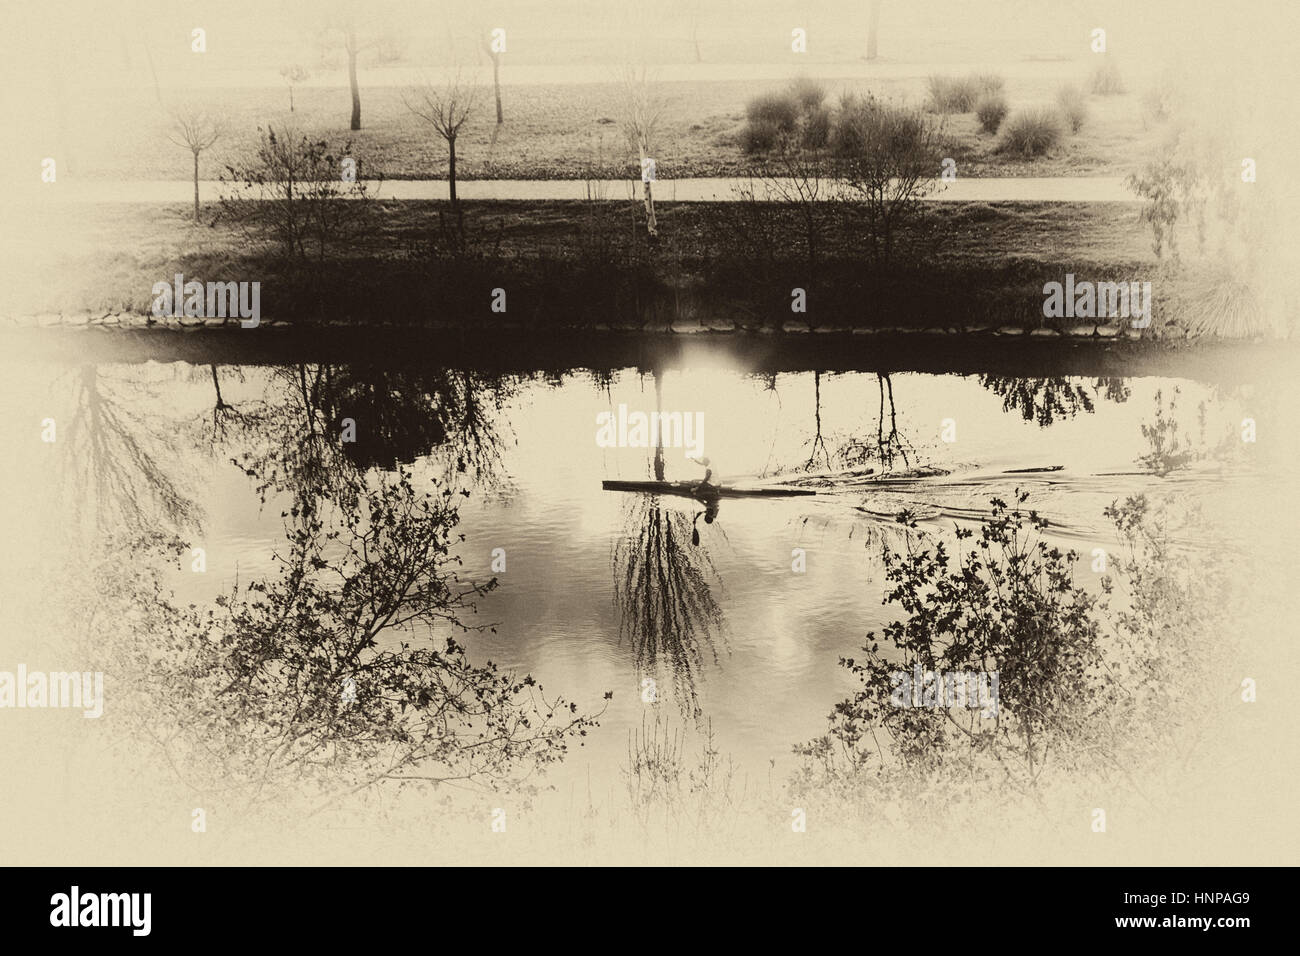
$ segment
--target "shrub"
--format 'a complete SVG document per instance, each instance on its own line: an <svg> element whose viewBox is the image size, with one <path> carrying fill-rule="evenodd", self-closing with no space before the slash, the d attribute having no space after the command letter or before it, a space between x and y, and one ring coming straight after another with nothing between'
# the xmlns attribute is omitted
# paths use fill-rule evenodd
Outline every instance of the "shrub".
<svg viewBox="0 0 1300 956"><path fill-rule="evenodd" d="M1173 113L1176 101L1177 89L1168 76L1164 75L1158 80L1156 84L1144 93L1141 100L1144 124L1159 123L1167 121Z"/></svg>
<svg viewBox="0 0 1300 956"><path fill-rule="evenodd" d="M1082 127L1087 118L1088 112L1085 94L1077 86L1067 85L1059 89L1056 98L1057 103L1072 132L1077 133Z"/></svg>
<svg viewBox="0 0 1300 956"><path fill-rule="evenodd" d="M817 148L825 145L829 138L830 114L824 103L826 96L825 88L816 81L806 78L798 78L786 90L762 94L751 100L746 107L746 124L740 135L740 145L746 154L768 152L789 141L797 141L804 147Z"/></svg>
<svg viewBox="0 0 1300 956"><path fill-rule="evenodd" d="M1093 72L1090 81L1090 90L1095 95L1115 95L1127 92L1115 63L1108 59Z"/></svg>
<svg viewBox="0 0 1300 956"><path fill-rule="evenodd" d="M793 792L846 801L843 806L876 809L900 798L953 799L928 805L950 815L975 786L994 788L1003 801L1020 792L1041 801L1048 780L1110 779L1121 766L1126 777L1168 761L1168 752L1187 747L1204 707L1203 687L1223 668L1223 632L1240 604L1196 550L1174 546L1172 515L1152 508L1142 495L1104 509L1119 535L1113 571L1119 582L1112 605L1112 577L1103 580L1104 600L1095 599L1074 582L1080 566L1077 553L1060 551L1041 536L1044 522L1027 508L1023 491L1011 503L995 499L991 516L983 521L975 548L965 543L973 532L959 528L957 548L910 539L906 550L885 553L886 601L901 613L881 630L869 633L861 653L839 663L857 679L856 693L834 705L825 734L794 748L803 761ZM903 679L919 669L924 673L998 673L996 721L976 715L968 700L942 707L936 680L924 679L919 706ZM927 705L924 684L935 689Z"/></svg>
<svg viewBox="0 0 1300 956"><path fill-rule="evenodd" d="M740 144L743 152L748 154L769 152L774 149L785 135L776 123L769 120L750 120L741 132L740 137Z"/></svg>
<svg viewBox="0 0 1300 956"><path fill-rule="evenodd" d="M1060 141L1064 134L1063 122L1059 114L1051 108L1040 108L1022 110L1012 115L1003 125L1003 138L998 150L1026 157L1033 157L1043 155Z"/></svg>
<svg viewBox="0 0 1300 956"><path fill-rule="evenodd" d="M349 141L336 151L324 140L314 140L288 129L260 128L257 148L228 165L221 178L220 219L237 225L250 241L266 240L278 244L287 260L314 258L322 262L337 248L348 249L348 245L371 228L372 199L359 175L355 182L343 182L337 174L340 157L353 152Z"/></svg>
<svg viewBox="0 0 1300 956"><path fill-rule="evenodd" d="M1194 160L1178 156L1174 147L1169 147L1164 154L1127 178L1126 185L1145 201L1141 214L1142 221L1150 224L1153 230L1153 249L1158 258L1163 258L1166 250L1174 261L1180 259L1176 227L1181 223L1195 223L1198 242L1203 252L1206 234L1206 209L1215 192L1214 183Z"/></svg>
<svg viewBox="0 0 1300 956"><path fill-rule="evenodd" d="M796 102L803 113L810 114L823 106L827 95L825 88L818 81L805 77L798 77L791 84L787 92Z"/></svg>
<svg viewBox="0 0 1300 956"><path fill-rule="evenodd" d="M308 505L294 504L278 571L221 595L206 608L172 602L159 578L132 579L128 589L115 574L101 571L100 586L113 584L150 608L147 625L118 612L119 624L104 634L113 659L133 662L118 701L145 738L157 743L156 755L192 789L232 801L247 813L293 793L323 805L370 787L426 786L439 779L496 785L527 780L563 756L567 744L588 733L595 720L561 701L544 698L534 679L471 663L464 648L449 636L435 636L434 627L479 633L487 627L472 620L475 600L497 587L495 579L481 585L466 582L458 572L457 497L448 487L414 479L409 468L375 480L353 505L338 503L303 490ZM340 687L354 690L352 701L340 704ZM114 607L130 606L122 595Z"/></svg>
<svg viewBox="0 0 1300 956"><path fill-rule="evenodd" d="M815 110L807 115L804 122L802 137L802 142L805 148L814 149L824 148L828 143L830 138L832 122L831 111L823 105L819 105Z"/></svg>
<svg viewBox="0 0 1300 956"><path fill-rule="evenodd" d="M746 108L746 118L751 122L767 124L786 131L793 130L799 115L799 105L794 96L788 91L763 93L749 101Z"/></svg>
<svg viewBox="0 0 1300 956"><path fill-rule="evenodd" d="M1005 96L999 92L986 92L979 98L975 109L981 128L987 133L996 134L1008 110L1007 102Z"/></svg>
<svg viewBox="0 0 1300 956"><path fill-rule="evenodd" d="M1001 94L1004 84L1003 78L995 74L969 74L961 78L932 75L928 78L931 109L936 112L945 113L965 113L973 110L981 96L988 94Z"/></svg>
<svg viewBox="0 0 1300 956"><path fill-rule="evenodd" d="M981 73L979 74L970 74L967 78L966 82L972 85L977 95L990 94L998 94L1003 92L1005 84L1004 78L999 75L990 73Z"/></svg>
<svg viewBox="0 0 1300 956"><path fill-rule="evenodd" d="M927 140L929 128L924 116L913 110L887 103L868 95L864 97L846 96L841 103L838 119L832 137L832 146L837 156L849 160L857 160L869 155L888 153L897 156L912 156Z"/></svg>
<svg viewBox="0 0 1300 956"><path fill-rule="evenodd" d="M900 769L929 773L954 760L991 756L1005 770L1007 783L1026 787L1049 754L1059 760L1063 745L1094 740L1107 706L1120 694L1116 676L1105 668L1097 599L1073 582L1077 554L1050 547L1041 534L1047 522L1024 507L1029 494L1019 489L1011 503L992 498L992 511L979 530L978 547L965 544L976 532L959 528L955 554L941 541L932 546L911 542L905 551L885 549L886 601L903 613L880 631L868 632L861 656L840 661L862 684L854 695L836 705L830 720L828 740L863 765L881 752L881 741L887 742ZM972 707L901 706L898 673L914 671L998 674L999 683L984 701L983 717ZM819 754L816 743L796 750L807 757Z"/></svg>
<svg viewBox="0 0 1300 956"><path fill-rule="evenodd" d="M937 113L961 113L968 112L973 108L975 92L965 79L932 75L928 79L931 108Z"/></svg>

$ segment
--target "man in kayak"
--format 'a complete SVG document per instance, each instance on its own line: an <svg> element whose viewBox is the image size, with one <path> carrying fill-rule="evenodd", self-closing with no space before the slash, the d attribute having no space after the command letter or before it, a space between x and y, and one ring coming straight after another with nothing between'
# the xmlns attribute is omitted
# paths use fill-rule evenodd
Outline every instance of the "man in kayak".
<svg viewBox="0 0 1300 956"><path fill-rule="evenodd" d="M702 457L695 461L706 469L704 479L694 486L694 491L698 494L704 496L716 496L720 488L711 482L712 472L709 459L706 457Z"/></svg>
<svg viewBox="0 0 1300 956"><path fill-rule="evenodd" d="M692 523L692 543L699 546L700 538L697 523L700 517L704 517L706 524L712 524L718 513L719 499L719 487L711 482L712 472L709 459L702 456L696 463L706 468L704 479L693 486L693 491L695 495L705 501L705 512L697 513Z"/></svg>

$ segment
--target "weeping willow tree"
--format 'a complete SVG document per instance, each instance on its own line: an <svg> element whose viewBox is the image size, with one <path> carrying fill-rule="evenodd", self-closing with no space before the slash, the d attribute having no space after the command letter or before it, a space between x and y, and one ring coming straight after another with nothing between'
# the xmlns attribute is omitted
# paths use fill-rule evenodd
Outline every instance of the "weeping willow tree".
<svg viewBox="0 0 1300 956"><path fill-rule="evenodd" d="M722 583L706 550L692 542L697 532L695 520L685 513L662 508L657 497L641 497L628 507L625 533L613 549L615 601L620 621L620 640L628 640L634 648L638 670L653 677L667 672L682 711L700 716L697 687L707 654L717 663L719 646L725 641L723 612L713 592Z"/></svg>

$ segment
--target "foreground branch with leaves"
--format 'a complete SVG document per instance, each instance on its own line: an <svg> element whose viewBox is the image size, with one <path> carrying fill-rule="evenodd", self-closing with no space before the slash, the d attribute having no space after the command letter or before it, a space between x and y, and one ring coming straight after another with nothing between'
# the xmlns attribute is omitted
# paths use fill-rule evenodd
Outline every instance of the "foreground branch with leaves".
<svg viewBox="0 0 1300 956"><path fill-rule="evenodd" d="M1213 663L1231 610L1222 588L1205 586L1207 558L1172 548L1166 527L1142 496L1106 509L1126 554L1103 580L1100 595L1075 583L1076 554L1051 546L1042 534L1047 522L1025 506L1029 494L1018 490L1012 504L992 498L992 514L977 531L957 528L960 551L954 556L941 540L930 547L911 534L902 550L885 549L886 604L896 604L903 613L878 634L868 633L863 657L840 661L860 682L860 690L834 707L826 734L795 748L803 763L791 786L797 794L832 793L858 802L866 792L920 800L922 796L991 789L1035 798L1046 784L1045 775L1118 781L1140 793L1139 768L1185 750L1188 731L1207 714L1191 706L1217 678ZM899 673L997 673L996 709L944 705L944 700L899 702Z"/></svg>
<svg viewBox="0 0 1300 956"><path fill-rule="evenodd" d="M287 513L289 546L276 578L256 581L205 608L181 608L159 595L148 628L118 627L110 657L130 688L124 708L182 781L197 793L250 807L296 797L317 811L380 784L528 790L536 771L562 758L571 739L584 737L596 718L579 712L576 704L546 696L534 679L501 672L490 662L476 666L453 635L485 629L468 621L477 599L496 585L463 581L454 551L458 518L453 491L436 487L421 491L408 470L377 480L356 506L332 515L300 501Z"/></svg>

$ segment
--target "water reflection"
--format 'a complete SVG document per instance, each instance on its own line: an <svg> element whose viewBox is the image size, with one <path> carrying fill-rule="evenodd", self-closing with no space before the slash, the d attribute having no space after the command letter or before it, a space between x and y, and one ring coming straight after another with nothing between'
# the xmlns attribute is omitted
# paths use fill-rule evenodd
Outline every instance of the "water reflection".
<svg viewBox="0 0 1300 956"><path fill-rule="evenodd" d="M60 456L62 497L75 519L73 529L92 529L101 534L120 533L127 536L160 526L178 534L196 528L203 514L185 480L178 477L178 460L187 447L184 434L176 430L157 400L157 393L131 367L104 369L88 363L71 374L72 412L62 429L61 441L66 443L66 452Z"/></svg>
<svg viewBox="0 0 1300 956"><path fill-rule="evenodd" d="M1092 414L1096 408L1087 384L1060 377L1033 378L980 375L980 384L1002 398L1004 411L1018 411L1026 421L1045 427L1062 418L1071 418L1080 413ZM1107 400L1119 403L1127 401L1130 391L1124 380L1117 378L1097 378L1090 391L1103 395Z"/></svg>
<svg viewBox="0 0 1300 956"><path fill-rule="evenodd" d="M257 479L259 494L291 492L300 502L313 493L354 500L364 474L372 469L390 470L421 458L435 458L446 478L485 489L500 487L504 477L500 459L507 440L502 430L500 412L516 387L510 378L463 370L314 365L275 367L267 398L256 411L242 412L238 419L245 447L236 460L249 476ZM231 408L222 401L214 368L217 407Z"/></svg>
<svg viewBox="0 0 1300 956"><path fill-rule="evenodd" d="M708 551L716 534L700 538L695 518L661 506L657 496L636 495L625 509L624 533L613 552L615 602L618 608L620 638L634 646L637 669L658 682L667 673L676 699L685 711L700 716L697 687L706 651L715 664L718 660L718 647L724 643L724 614L715 594L722 584Z"/></svg>
<svg viewBox="0 0 1300 956"><path fill-rule="evenodd" d="M698 523L703 516L707 533L720 511L717 497L707 498L693 517L661 506L658 495L634 494L624 508L624 533L613 549L615 603L619 614L619 636L634 648L637 671L656 683L666 676L683 711L697 717L701 714L696 690L706 650L716 664L717 646L725 640L723 613L713 591L722 585L707 550L712 542L702 539ZM651 468L656 481L667 480L663 432L658 430ZM663 370L653 372L656 412L663 412Z"/></svg>
<svg viewBox="0 0 1300 956"><path fill-rule="evenodd" d="M226 401L223 395L221 378L223 374L235 374L242 381L243 377L240 369L227 369L211 363L208 367L213 388L213 396L211 414L211 425L210 450L215 450L218 445L224 445L233 432L254 428L258 423L258 406L248 407Z"/></svg>
<svg viewBox="0 0 1300 956"><path fill-rule="evenodd" d="M219 805L248 809L290 798L309 798L311 813L385 782L520 790L539 768L562 758L569 741L585 735L597 716L546 692L535 680L470 661L463 638L488 628L476 619L477 601L496 587L496 579L478 584L462 576L456 548L460 493L401 468L360 491L355 504L330 501L326 487L300 489L300 500L286 516L286 543L275 573L233 589L206 606L180 606L142 578L132 577L144 592L114 587L114 598L151 609L144 627L134 614L122 614L100 636L99 649L110 656L104 667L119 676L119 708L157 749L157 755L189 789ZM148 554L135 552L132 564L147 564Z"/></svg>
<svg viewBox="0 0 1300 956"><path fill-rule="evenodd" d="M520 713L482 671L486 660L540 676L587 705L607 689L653 678L686 716L711 718L730 746L762 758L815 735L824 711L840 693L834 665L882 615L881 550L904 547L912 532L949 533L955 520L972 527L988 517L988 498L1030 484L1051 520L1047 533L1092 544L1102 507L1151 479L1132 470L1144 454L1185 455L1188 436L1218 434L1193 419L1241 420L1235 401L1188 383L1054 377L970 379L877 372L756 376L663 369L491 376L474 370L299 363L266 368L85 366L56 381L72 383L72 413L60 416L62 491L104 536L130 529L194 533L207 513L209 553L228 556L210 577L184 575L171 581L199 611L150 625L180 655L143 667L160 688L184 675L204 674L185 700L154 700L158 734L187 707L213 716L203 747L240 737L247 757L275 734L298 742L272 760L281 785L354 767L353 781L392 779L355 743L398 732L420 742L410 760L437 760L435 736L455 743L449 724L407 725L399 702L450 688L444 667L486 693L501 714ZM727 500L599 491L602 478L699 479L663 447L605 451L593 445L591 421L600 404L635 400L653 379L654 409L702 410L709 418L709 454L724 484L773 479L818 491L804 499ZM375 489L391 495L378 514L401 513L383 545L372 539ZM437 480L437 500L423 505L401 488L402 477ZM938 443L934 426L955 412L962 420L961 445ZM510 551L511 571L494 580L484 556L499 545ZM151 638L142 632L122 647L121 660L135 661ZM432 602L415 609L399 593L408 579ZM362 704L342 714L338 700L349 677ZM753 705L753 687L789 688L759 709ZM807 576L789 570L794 547L810 552ZM379 631L366 625L374 608L393 614ZM468 635L460 652L443 643L449 629ZM257 786L245 767L231 776L244 789ZM274 702L287 693L303 710L291 714ZM288 565L266 568L288 541ZM476 622L502 624L500 641ZM355 441L344 440L345 419L355 427Z"/></svg>
<svg viewBox="0 0 1300 956"><path fill-rule="evenodd" d="M899 433L892 378L886 373L876 373L879 395L878 417L874 437L853 439L847 443L841 453L846 464L857 465L872 461L876 462L885 470L893 470L896 460L902 461L903 468L910 468L916 448ZM888 419L888 428L886 428L886 415Z"/></svg>
<svg viewBox="0 0 1300 956"><path fill-rule="evenodd" d="M813 385L811 431L798 453L787 457L788 464L777 463L774 468L770 463L759 473L820 475L854 468L862 474L877 470L890 471L900 464L906 469L916 460L917 448L900 430L892 376L883 372L872 373L880 396L876 408L874 428L868 431L859 426L852 427L846 436L832 438L829 446L823 419L823 389L824 373L815 370L811 375ZM779 396L777 375L761 376L766 391Z"/></svg>

